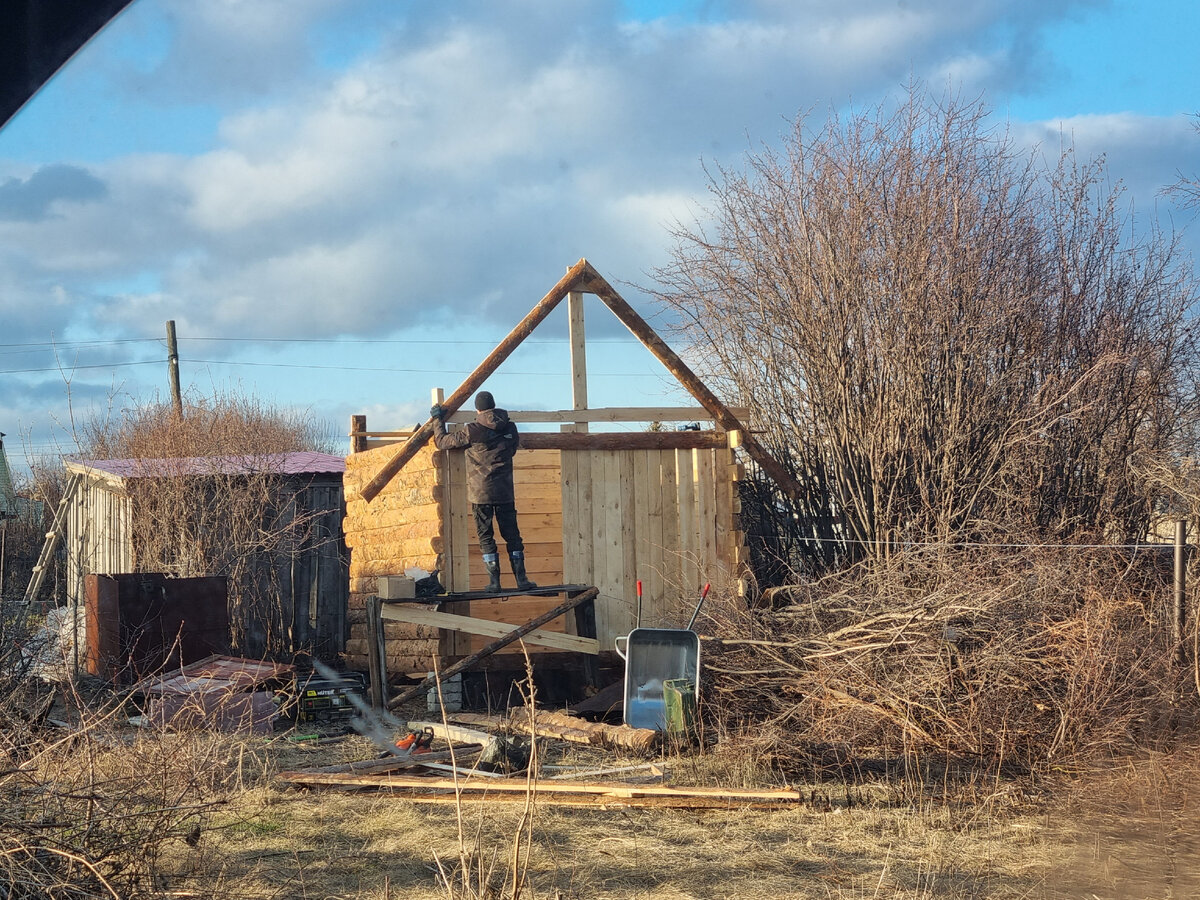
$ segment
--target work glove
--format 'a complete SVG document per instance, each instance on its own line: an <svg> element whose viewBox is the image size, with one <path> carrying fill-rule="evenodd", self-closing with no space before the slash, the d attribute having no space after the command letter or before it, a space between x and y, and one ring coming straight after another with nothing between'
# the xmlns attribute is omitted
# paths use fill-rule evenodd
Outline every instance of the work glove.
<svg viewBox="0 0 1200 900"><path fill-rule="evenodd" d="M430 417L436 419L441 420L445 418L445 409L439 404L434 404L430 410Z"/></svg>

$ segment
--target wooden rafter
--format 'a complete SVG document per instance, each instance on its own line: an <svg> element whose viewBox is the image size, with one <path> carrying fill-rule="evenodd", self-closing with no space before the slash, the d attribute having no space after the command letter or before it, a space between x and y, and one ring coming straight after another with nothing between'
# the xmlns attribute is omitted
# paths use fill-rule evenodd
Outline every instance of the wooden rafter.
<svg viewBox="0 0 1200 900"><path fill-rule="evenodd" d="M654 330L585 259L580 259L442 404L447 416L457 412L520 344L569 293L591 293L599 297L605 305L667 369L724 430L740 432L742 447L785 492L796 494L800 488L784 467L750 434L732 410L716 397ZM371 502L432 437L438 421L430 417L362 489L363 499Z"/></svg>
<svg viewBox="0 0 1200 900"><path fill-rule="evenodd" d="M630 306L586 260L582 260L584 271L581 277L580 290L595 294L713 417L726 431L742 432L742 445L746 451L779 486L790 494L799 494L799 486L783 466L762 447L727 406L704 384L641 316Z"/></svg>

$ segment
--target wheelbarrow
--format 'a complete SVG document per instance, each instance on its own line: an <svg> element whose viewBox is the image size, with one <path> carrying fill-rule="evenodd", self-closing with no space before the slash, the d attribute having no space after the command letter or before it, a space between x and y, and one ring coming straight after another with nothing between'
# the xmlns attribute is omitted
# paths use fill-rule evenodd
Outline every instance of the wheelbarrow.
<svg viewBox="0 0 1200 900"><path fill-rule="evenodd" d="M692 627L710 588L707 583L686 629L640 627L641 609L641 581L638 581L638 625L627 635L618 636L613 640L616 651L625 662L624 701L624 722L631 727L666 730L668 723L664 688L679 690L681 682L690 687L693 699L699 695L700 656L699 637Z"/></svg>

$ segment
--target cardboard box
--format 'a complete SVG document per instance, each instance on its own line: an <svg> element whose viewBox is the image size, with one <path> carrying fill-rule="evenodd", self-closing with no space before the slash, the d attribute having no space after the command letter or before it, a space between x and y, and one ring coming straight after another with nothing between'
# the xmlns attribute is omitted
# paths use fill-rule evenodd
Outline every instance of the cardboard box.
<svg viewBox="0 0 1200 900"><path fill-rule="evenodd" d="M410 600L416 598L416 583L414 579L403 575L393 575L389 576L378 576L376 594L383 600Z"/></svg>

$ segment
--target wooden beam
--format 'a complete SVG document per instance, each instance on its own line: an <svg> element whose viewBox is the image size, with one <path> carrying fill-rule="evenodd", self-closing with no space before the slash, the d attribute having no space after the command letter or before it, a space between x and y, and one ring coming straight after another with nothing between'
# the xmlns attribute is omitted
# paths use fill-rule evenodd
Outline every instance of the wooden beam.
<svg viewBox="0 0 1200 900"><path fill-rule="evenodd" d="M689 406L685 407L609 407L572 410L508 410L509 418L516 423L612 422L629 423L713 421L712 413L702 407ZM446 419L452 424L465 424L475 420L475 412L461 411ZM730 407L730 411L739 418L747 418L750 410L745 407ZM405 436L411 433L407 431L392 432L367 432L371 436Z"/></svg>
<svg viewBox="0 0 1200 900"><path fill-rule="evenodd" d="M456 614L439 612L422 607L390 604L384 604L381 611L382 619L492 637L504 637L521 626ZM534 629L524 634L522 638L525 642L554 649L596 654L599 650L599 641L568 634Z"/></svg>
<svg viewBox="0 0 1200 900"><path fill-rule="evenodd" d="M357 414L351 416L350 434L351 444L351 453L356 453L363 452L367 449L366 426L366 415Z"/></svg>
<svg viewBox="0 0 1200 900"><path fill-rule="evenodd" d="M381 774L397 769L422 766L432 761L463 757L479 752L482 745L457 746L452 750L442 750L405 757L391 756L381 759L368 760L295 770L292 774L299 775L321 775L355 773L360 774L366 773Z"/></svg>
<svg viewBox="0 0 1200 900"><path fill-rule="evenodd" d="M373 709L382 710L386 701L387 683L386 647L381 615L382 603L378 595L371 595L366 598L365 603L369 689L369 702Z"/></svg>
<svg viewBox="0 0 1200 900"><path fill-rule="evenodd" d="M572 403L574 411L586 410L588 406L588 399L585 322L584 317L584 295L577 291L573 291L568 294L570 352L572 375ZM578 431L587 433L588 427L584 424L579 427Z"/></svg>
<svg viewBox="0 0 1200 900"><path fill-rule="evenodd" d="M761 446L744 425L711 391L653 329L608 283L585 259L584 270L580 276L579 289L595 294L713 417L714 421L726 431L742 431L743 445L747 452L784 491L793 495L800 494L800 487L784 467Z"/></svg>
<svg viewBox="0 0 1200 900"><path fill-rule="evenodd" d="M675 787L651 784L646 785L615 782L605 783L538 780L532 788L524 778L501 781L471 781L388 774L322 773L283 772L277 776L279 780L294 783L349 785L455 791L481 791L498 794L524 794L534 790L544 801L549 795L562 794L593 795L624 799L653 798L702 798L726 802L733 807L744 801L772 801L778 803L796 803L804 800L801 791L794 789L743 789L720 787Z"/></svg>
<svg viewBox="0 0 1200 900"><path fill-rule="evenodd" d="M521 449L582 450L605 450L622 451L678 449L712 449L727 446L724 432L670 431L666 432L613 432L591 433L549 432L523 432L520 437Z"/></svg>
<svg viewBox="0 0 1200 900"><path fill-rule="evenodd" d="M480 661L519 639L529 632L577 607L582 603L594 601L599 593L598 588L592 587L570 597L560 605L534 618L521 627L494 641L472 655L441 672L440 677L445 679L464 671ZM393 709L420 693L436 679L432 676L428 676L420 683L405 690L388 703L388 708Z"/></svg>
<svg viewBox="0 0 1200 900"><path fill-rule="evenodd" d="M451 721L477 725L486 728L501 728L507 730L516 730L539 737L550 737L571 742L644 753L654 750L663 735L655 729L635 728L624 724L610 725L600 722L593 722L565 713L548 710L535 710L531 717L529 707L511 709L507 717L465 713L447 713Z"/></svg>
<svg viewBox="0 0 1200 900"><path fill-rule="evenodd" d="M455 413L558 304L566 295L584 271L591 268L585 259L580 259L497 346L492 352L460 385L442 406L447 414ZM390 481L416 454L433 435L439 421L430 417L363 488L361 494L368 502L372 501Z"/></svg>

